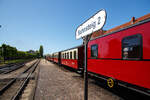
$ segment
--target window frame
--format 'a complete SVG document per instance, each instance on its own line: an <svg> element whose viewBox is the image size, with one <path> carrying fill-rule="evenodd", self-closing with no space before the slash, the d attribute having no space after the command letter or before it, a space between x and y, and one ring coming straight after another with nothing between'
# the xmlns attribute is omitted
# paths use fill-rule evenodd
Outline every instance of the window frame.
<svg viewBox="0 0 150 100"><path fill-rule="evenodd" d="M64 59L64 54L62 52L62 59Z"/></svg>
<svg viewBox="0 0 150 100"><path fill-rule="evenodd" d="M136 34L132 35L124 37L123 38L121 42L122 48L122 59L125 60L142 60L143 58L143 39L141 34ZM123 59L124 55L123 52L124 54L123 48L124 50L123 41L126 39L130 39L135 37L138 37L140 40L140 56L137 58L130 58L124 59L124 57Z"/></svg>
<svg viewBox="0 0 150 100"><path fill-rule="evenodd" d="M66 59L66 53L65 51L65 55L64 59Z"/></svg>
<svg viewBox="0 0 150 100"><path fill-rule="evenodd" d="M95 44L91 45L91 56L89 56L93 59L97 59L98 57L98 44ZM92 56L92 48L93 46L97 46L96 50L97 48L97 56L95 57Z"/></svg>
<svg viewBox="0 0 150 100"><path fill-rule="evenodd" d="M72 55L72 51L70 51L70 59L73 59Z"/></svg>
<svg viewBox="0 0 150 100"><path fill-rule="evenodd" d="M73 52L74 56L74 60L78 59L77 58L77 54L75 53L77 53L75 49Z"/></svg>
<svg viewBox="0 0 150 100"><path fill-rule="evenodd" d="M69 59L69 52L67 52L67 59Z"/></svg>

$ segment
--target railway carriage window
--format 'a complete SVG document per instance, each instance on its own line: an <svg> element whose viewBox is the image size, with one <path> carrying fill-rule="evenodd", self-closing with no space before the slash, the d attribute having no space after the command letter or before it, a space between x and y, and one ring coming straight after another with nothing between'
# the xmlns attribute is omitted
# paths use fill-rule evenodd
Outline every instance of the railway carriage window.
<svg viewBox="0 0 150 100"><path fill-rule="evenodd" d="M66 54L66 60L67 58L67 52Z"/></svg>
<svg viewBox="0 0 150 100"><path fill-rule="evenodd" d="M95 44L91 46L91 57L93 58L97 58L98 56L98 48L97 44Z"/></svg>
<svg viewBox="0 0 150 100"><path fill-rule="evenodd" d="M69 59L69 51L67 54L67 59Z"/></svg>
<svg viewBox="0 0 150 100"><path fill-rule="evenodd" d="M66 52L65 54L65 60L66 58Z"/></svg>
<svg viewBox="0 0 150 100"><path fill-rule="evenodd" d="M132 60L138 60L142 59L142 36L139 34L135 35L126 37L122 40L122 58L126 60L130 59L129 60L131 59Z"/></svg>
<svg viewBox="0 0 150 100"><path fill-rule="evenodd" d="M70 59L72 59L72 52L70 52Z"/></svg>
<svg viewBox="0 0 150 100"><path fill-rule="evenodd" d="M69 59L69 51L67 54L67 59Z"/></svg>
<svg viewBox="0 0 150 100"><path fill-rule="evenodd" d="M76 51L74 51L74 59L76 59Z"/></svg>

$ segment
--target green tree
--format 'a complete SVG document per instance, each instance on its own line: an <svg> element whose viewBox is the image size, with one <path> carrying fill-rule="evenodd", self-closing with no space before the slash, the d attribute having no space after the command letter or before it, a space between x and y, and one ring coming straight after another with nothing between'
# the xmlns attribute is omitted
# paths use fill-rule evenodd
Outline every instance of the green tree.
<svg viewBox="0 0 150 100"><path fill-rule="evenodd" d="M36 50L36 57L39 58L40 56L40 54L38 50Z"/></svg>
<svg viewBox="0 0 150 100"><path fill-rule="evenodd" d="M9 45L3 44L0 46L0 62L4 61L5 62L7 60L21 59L25 59L34 58L43 57L43 47L39 47L42 49L40 49L41 53L41 55L39 51L34 52L36 53L32 52L18 51L16 47L13 47Z"/></svg>
<svg viewBox="0 0 150 100"><path fill-rule="evenodd" d="M6 49L7 45L6 44L2 44L2 56L4 60L4 62L5 62L7 54L7 50Z"/></svg>
<svg viewBox="0 0 150 100"><path fill-rule="evenodd" d="M43 46L41 44L39 51L41 57L43 57Z"/></svg>

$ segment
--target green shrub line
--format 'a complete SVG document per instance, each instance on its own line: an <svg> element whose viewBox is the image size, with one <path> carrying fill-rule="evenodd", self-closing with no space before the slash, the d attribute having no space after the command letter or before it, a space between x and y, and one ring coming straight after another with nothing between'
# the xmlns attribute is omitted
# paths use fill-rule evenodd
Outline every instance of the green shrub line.
<svg viewBox="0 0 150 100"><path fill-rule="evenodd" d="M9 46L11 45L2 44L0 47L0 64L6 64L10 62L13 62L11 63L19 61L23 59L30 59L42 57L40 52L38 50L36 51L33 50L25 51L16 50L18 49L15 47ZM43 50L43 48L41 49ZM43 51L41 52L43 53Z"/></svg>

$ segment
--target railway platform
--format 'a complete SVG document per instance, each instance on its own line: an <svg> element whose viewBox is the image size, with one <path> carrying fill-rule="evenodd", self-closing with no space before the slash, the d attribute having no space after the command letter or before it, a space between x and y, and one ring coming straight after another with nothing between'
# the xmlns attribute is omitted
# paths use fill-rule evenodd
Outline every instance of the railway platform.
<svg viewBox="0 0 150 100"><path fill-rule="evenodd" d="M37 86L35 92L35 96L34 100L84 100L84 84L83 77L76 73L65 69L64 67L60 66L57 65L43 59L40 63L39 66L39 74L37 82ZM90 79L89 80L89 85L88 90L89 88L88 99L91 100L122 100L122 98L96 85L94 81Z"/></svg>

